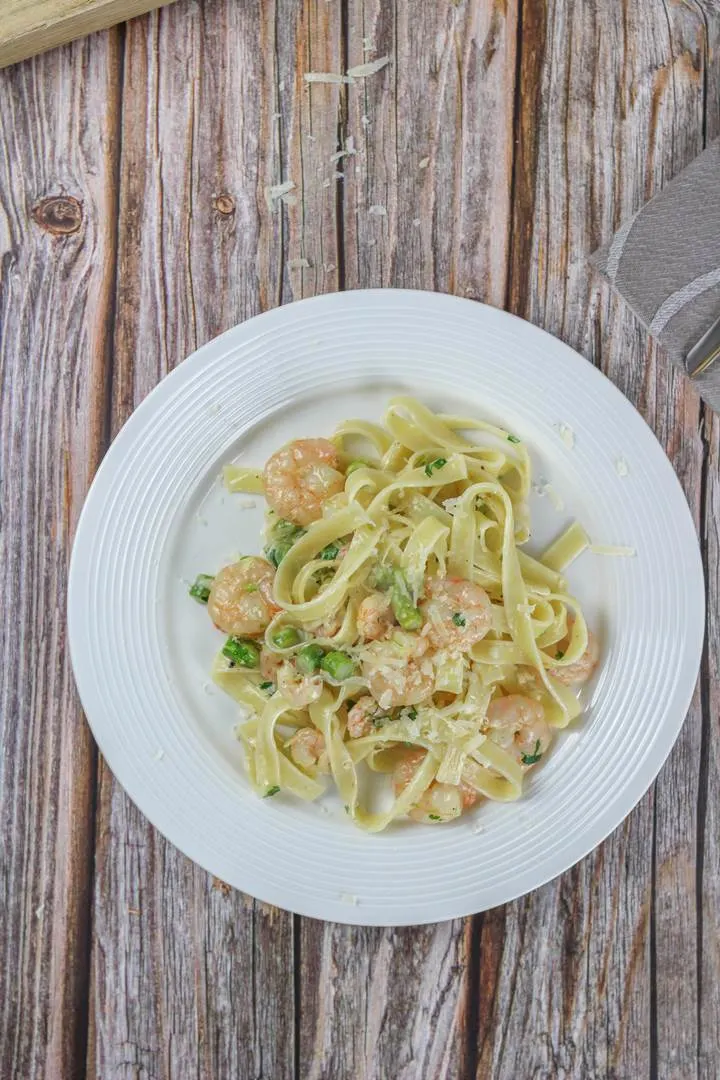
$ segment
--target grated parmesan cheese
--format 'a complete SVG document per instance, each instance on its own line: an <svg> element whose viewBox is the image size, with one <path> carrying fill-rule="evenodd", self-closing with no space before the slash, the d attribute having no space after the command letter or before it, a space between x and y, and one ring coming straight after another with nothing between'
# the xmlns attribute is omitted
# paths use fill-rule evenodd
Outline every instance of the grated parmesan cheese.
<svg viewBox="0 0 720 1080"><path fill-rule="evenodd" d="M575 434L573 428L561 421L553 426L568 449L573 449L575 442Z"/></svg>
<svg viewBox="0 0 720 1080"><path fill-rule="evenodd" d="M547 496L554 509L559 512L564 509L564 502L561 497L548 481L541 480L540 482L532 484L532 491L539 497L543 497Z"/></svg>
<svg viewBox="0 0 720 1080"><path fill-rule="evenodd" d="M239 505L241 510L247 510L256 508L256 501L251 499L240 499Z"/></svg>
<svg viewBox="0 0 720 1080"><path fill-rule="evenodd" d="M154 755L154 760L159 761L163 760L165 753L161 748L157 749Z"/></svg>
<svg viewBox="0 0 720 1080"><path fill-rule="evenodd" d="M413 219L412 224L415 227L419 227L421 223L421 219L420 218L417 218Z"/></svg>
<svg viewBox="0 0 720 1080"><path fill-rule="evenodd" d="M356 895L345 892L342 892L338 894L341 902L356 906L359 904L359 899Z"/></svg>
<svg viewBox="0 0 720 1080"><path fill-rule="evenodd" d="M626 477L629 473L629 468L627 463L624 458L621 457L615 460L615 469L619 477Z"/></svg>
<svg viewBox="0 0 720 1080"><path fill-rule="evenodd" d="M419 169L424 170L429 166L430 162L430 157L425 157L420 160L418 165Z"/></svg>
<svg viewBox="0 0 720 1080"><path fill-rule="evenodd" d="M287 180L279 184L267 186L265 189L265 197L268 210L272 213L277 202L285 197L296 188L295 182L291 180Z"/></svg>
<svg viewBox="0 0 720 1080"><path fill-rule="evenodd" d="M590 544L588 550L592 553L598 555L621 557L635 557L637 553L635 548L627 546L618 545L596 544Z"/></svg>
<svg viewBox="0 0 720 1080"><path fill-rule="evenodd" d="M346 157L355 155L357 152L356 150L353 136L349 136L346 140L345 144L345 148L338 151L331 155L329 159L331 163L334 163L341 160Z"/></svg>
<svg viewBox="0 0 720 1080"><path fill-rule="evenodd" d="M367 129L370 125L371 121L367 115L361 115L361 123L363 128Z"/></svg>
<svg viewBox="0 0 720 1080"><path fill-rule="evenodd" d="M297 270L311 267L311 263L305 258L298 258L296 259L290 259L287 264L289 270ZM256 504L252 503L253 507Z"/></svg>
<svg viewBox="0 0 720 1080"><path fill-rule="evenodd" d="M379 58L348 69L347 74L350 80L357 78L365 78L377 73L386 67L389 63L391 57L387 56Z"/></svg>
<svg viewBox="0 0 720 1080"><path fill-rule="evenodd" d="M369 207L368 213L372 216L385 217L387 216L387 210L385 206L378 204L376 204Z"/></svg>

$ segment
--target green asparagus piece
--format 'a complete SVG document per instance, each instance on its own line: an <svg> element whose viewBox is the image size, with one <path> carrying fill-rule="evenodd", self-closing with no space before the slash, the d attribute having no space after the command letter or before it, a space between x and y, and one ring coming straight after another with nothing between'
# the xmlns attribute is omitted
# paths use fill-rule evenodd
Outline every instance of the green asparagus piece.
<svg viewBox="0 0 720 1080"><path fill-rule="evenodd" d="M272 643L279 649L287 649L297 644L301 641L301 636L299 632L295 627L289 626L285 626L278 630L272 637Z"/></svg>
<svg viewBox="0 0 720 1080"><path fill-rule="evenodd" d="M339 682L347 679L353 675L356 671L356 663L348 654L340 651L332 650L326 654L320 662L320 668L324 671L332 678Z"/></svg>
<svg viewBox="0 0 720 1080"><path fill-rule="evenodd" d="M409 587L404 575L399 570L395 570L393 582L390 595L393 612L397 621L402 628L410 631L419 629L423 623L422 615L413 602Z"/></svg>
<svg viewBox="0 0 720 1080"><path fill-rule="evenodd" d="M200 603L206 604L209 599L211 586L214 580L213 576L205 574L199 574L189 590L189 594Z"/></svg>
<svg viewBox="0 0 720 1080"><path fill-rule="evenodd" d="M311 643L300 649L295 658L296 666L299 672L304 675L310 675L315 673L319 669L325 653L322 647L316 644Z"/></svg>
<svg viewBox="0 0 720 1080"><path fill-rule="evenodd" d="M232 663L238 666L248 668L258 668L260 660L260 649L255 642L235 637L229 637L223 647L222 652Z"/></svg>

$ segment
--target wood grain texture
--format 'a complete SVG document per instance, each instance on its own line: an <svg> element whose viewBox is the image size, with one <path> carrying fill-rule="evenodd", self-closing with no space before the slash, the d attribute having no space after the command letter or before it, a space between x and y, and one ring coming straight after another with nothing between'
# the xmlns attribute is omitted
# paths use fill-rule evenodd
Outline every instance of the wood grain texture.
<svg viewBox="0 0 720 1080"><path fill-rule="evenodd" d="M66 577L72 536L87 488L105 447L105 392L109 351L108 328L115 257L113 179L117 157L117 37L113 35L91 45L77 45L5 74L0 83L0 573L2 582L0 748L0 1077L9 1078L75 1077L84 1052L93 832L94 747L78 706L69 665L65 625ZM33 209L71 196L81 209L81 225L69 234L57 234L33 221ZM49 210L44 220L57 223L61 217Z"/></svg>
<svg viewBox="0 0 720 1080"><path fill-rule="evenodd" d="M516 24L516 5L473 2L457 5L383 3L378 0L350 0L345 15L348 67L379 57L391 56L388 68L346 90L340 139L352 139L357 153L343 160L342 198L345 287L392 286L458 291L502 305L507 281ZM320 1080L371 1080L387 1076L397 1080L453 1078L467 1075L470 921L466 920L432 927L397 930L348 928L304 920L300 940L299 1076Z"/></svg>
<svg viewBox="0 0 720 1080"><path fill-rule="evenodd" d="M309 63L333 71L339 62L339 7L325 4L274 4L183 3L130 24L126 35L120 179L117 316L114 344L112 427L114 432L158 380L197 346L262 309L335 282L338 259L334 189L322 186L321 164L335 150L337 88L319 87L308 93L299 74ZM224 888L167 844L132 805L103 764L99 805L88 1077L293 1076L295 1059L294 918ZM297 184L288 204L267 201L267 189L290 178ZM309 270L289 270L289 260L306 257Z"/></svg>
<svg viewBox="0 0 720 1080"><path fill-rule="evenodd" d="M411 7L396 0L183 0L126 26L0 74L0 319L2 490L3 678L0 792L0 1077L21 1080L61 1077L131 1080L250 1077L266 1080L564 1080L715 1079L720 1069L720 821L719 679L720 425L585 262L587 254L720 131L720 18L701 0L577 4L569 0L419 0ZM509 307L570 343L608 374L647 417L679 474L703 540L708 582L708 632L701 683L679 742L656 785L622 826L580 865L529 897L470 920L401 930L340 927L292 917L234 892L192 864L154 832L101 762L95 787L94 751L71 690L64 640L65 579L71 529L106 440L167 371L203 342L258 311L327 289L381 285L440 289ZM305 71L335 72L385 54L387 69L349 87L305 84ZM284 202L268 198L268 189L288 179L297 185Z"/></svg>
<svg viewBox="0 0 720 1080"><path fill-rule="evenodd" d="M581 6L563 3L524 3L520 87L510 307L566 340L605 370L644 414L669 453L698 518L702 485L698 400L691 387L668 367L626 310L590 272L585 257L702 147L704 100L703 55L706 30L697 10L681 5ZM695 864L701 713L698 694L680 740L655 789L599 850L555 883L506 909L502 920L481 921L481 971L489 950L493 1008L480 1035L478 1076L511 1077L526 1075L577 1077L695 1076L697 1068L697 939Z"/></svg>
<svg viewBox="0 0 720 1080"><path fill-rule="evenodd" d="M4 0L2 23L0 27L0 69L44 51L139 15L170 0Z"/></svg>
<svg viewBox="0 0 720 1080"><path fill-rule="evenodd" d="M698 1050L698 1080L713 1080L720 1068L720 680L720 416L704 406L700 426L704 447L704 460L700 535L704 553L707 588L707 622L705 650L701 672L701 702L703 718L697 810L698 821L695 872L698 921L698 1003L697 1026ZM720 13L698 3L698 12L705 25L703 59L705 109L703 133L706 143L720 136Z"/></svg>

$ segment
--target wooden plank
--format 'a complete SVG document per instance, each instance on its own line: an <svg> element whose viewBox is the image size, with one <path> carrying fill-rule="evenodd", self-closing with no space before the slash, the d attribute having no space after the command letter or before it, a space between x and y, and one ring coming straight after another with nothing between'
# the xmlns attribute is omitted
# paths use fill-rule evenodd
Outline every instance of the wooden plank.
<svg viewBox="0 0 720 1080"><path fill-rule="evenodd" d="M447 922L433 926L391 929L347 927L302 920L301 955L299 1076L303 1080L374 1080L386 1077L401 1080L448 1078L455 1080L465 1076L463 1003L469 991L467 937L464 921Z"/></svg>
<svg viewBox="0 0 720 1080"><path fill-rule="evenodd" d="M701 130L703 25L692 8L674 4L672 11L635 2L620 6L573 5L565 0L525 0L522 16L523 36L510 300L512 309L557 334L601 366L643 412L672 457L696 515L699 507L701 450L697 431L698 401L691 388L670 369L625 308L589 271L585 256L697 152ZM656 789L600 849L569 873L481 926L480 969L488 981L481 986L481 1020L478 1076L560 1075L567 1077L695 1076L697 1047L695 1015L696 945L694 858L700 717L697 698L678 746Z"/></svg>
<svg viewBox="0 0 720 1080"><path fill-rule="evenodd" d="M114 32L0 74L0 578L2 585L0 747L0 1076L28 1079L82 1076L84 1060L95 768L94 746L79 707L70 671L65 624L66 576L73 533L88 485L102 455L105 439L106 394L115 258L115 177L119 113L117 36Z"/></svg>
<svg viewBox="0 0 720 1080"><path fill-rule="evenodd" d="M0 29L0 69L47 50L137 16L171 0L4 0L2 25Z"/></svg>
<svg viewBox="0 0 720 1080"><path fill-rule="evenodd" d="M698 799L698 827L695 871L697 884L696 899L698 914L698 996L697 1029L699 1044L698 1080L715 1080L720 1070L720 734L718 730L720 711L720 417L707 406L703 410L701 429L705 453L703 480L700 535L704 548L707 589L707 626L701 685L703 718ZM698 3L698 11L705 24L704 60L705 90L704 134L706 142L720 138L720 21L708 6Z"/></svg>
<svg viewBox="0 0 720 1080"><path fill-rule="evenodd" d="M502 306L507 282L512 156L512 109L514 93L517 8L515 0L467 0L459 4L410 6L368 0L350 0L348 62L354 66L377 56L391 55L392 63L386 70L349 89L347 133L353 137L359 152L346 169L345 189L346 285L350 288L376 286L412 287L459 293Z"/></svg>
<svg viewBox="0 0 720 1080"><path fill-rule="evenodd" d="M334 71L339 60L339 4L211 0L203 5L185 1L128 25L126 41L119 224L118 287L112 417L113 432L164 374L202 342L262 309L332 283L337 256L334 189L322 187L321 160L335 150L337 88L319 87L308 93L299 75L308 63ZM295 1065L294 922L292 915L269 908L222 886L188 861L155 832L102 765L98 813L88 1077L292 1077ZM296 182L296 204L266 203L266 188L291 178ZM309 270L289 270L288 260L307 258Z"/></svg>
<svg viewBox="0 0 720 1080"><path fill-rule="evenodd" d="M655 985L656 1069L670 1080L685 1080L698 1075L699 1048L697 1023L699 976L696 863L698 846L698 787L703 721L699 688L676 746L657 782L655 800L653 948ZM678 172L703 149L704 80L706 27L696 8L669 4L658 30L656 55L659 63L647 92L651 121L656 120L658 130L657 143L665 143L667 153L650 160L644 186L657 188ZM684 487L694 517L699 523L702 488L703 445L699 427L699 401L690 383L671 368L661 350L650 347L645 382L638 378L634 396L662 443Z"/></svg>
<svg viewBox="0 0 720 1080"><path fill-rule="evenodd" d="M346 29L348 67L388 54L392 60L385 70L348 89L340 138L353 140L356 153L343 159L344 285L350 288L389 285L456 291L501 304L505 296L510 209L513 86L515 74L516 4L470 2L454 5L383 3L378 0L349 0ZM305 920L300 940L299 1076L313 1080L346 1080L462 1078L471 1075L473 1033L468 1027L474 964L470 949L469 920L401 930L338 927Z"/></svg>

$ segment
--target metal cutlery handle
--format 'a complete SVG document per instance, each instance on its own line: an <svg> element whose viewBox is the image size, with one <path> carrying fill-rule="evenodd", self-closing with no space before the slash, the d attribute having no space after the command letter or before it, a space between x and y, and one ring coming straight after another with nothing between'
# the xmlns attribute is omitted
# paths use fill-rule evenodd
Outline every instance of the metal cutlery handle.
<svg viewBox="0 0 720 1080"><path fill-rule="evenodd" d="M712 363L720 358L720 317L718 317L709 329L689 351L686 360L686 371L691 377L695 377L708 369Z"/></svg>

